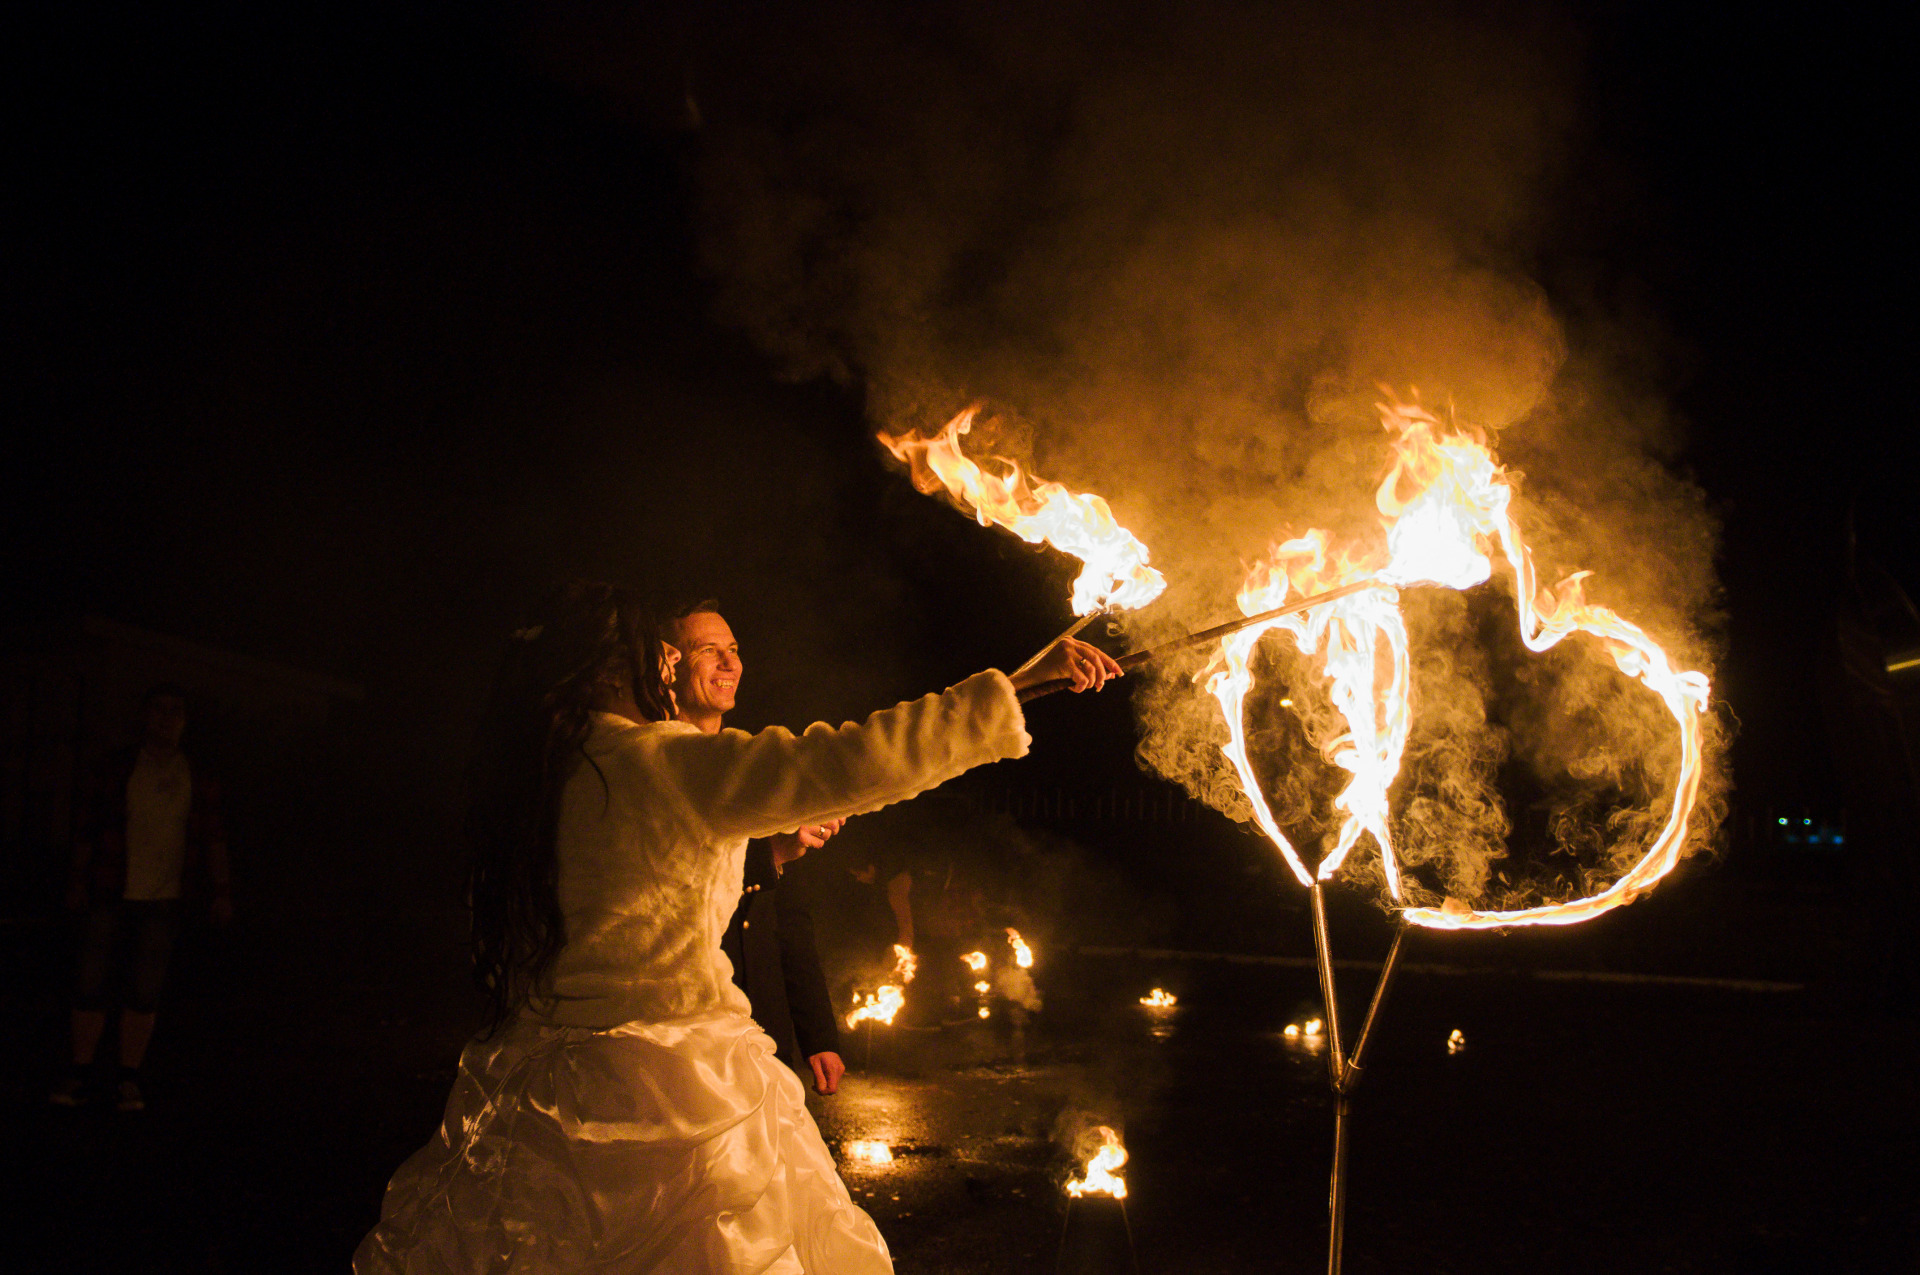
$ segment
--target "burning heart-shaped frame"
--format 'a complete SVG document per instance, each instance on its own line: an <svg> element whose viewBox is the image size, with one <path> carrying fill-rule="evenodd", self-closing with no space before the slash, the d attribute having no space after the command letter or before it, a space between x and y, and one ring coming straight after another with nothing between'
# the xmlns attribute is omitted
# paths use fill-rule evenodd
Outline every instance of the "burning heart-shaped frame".
<svg viewBox="0 0 1920 1275"><path fill-rule="evenodd" d="M1255 569L1239 599L1244 615L1273 610L1293 595L1317 593L1370 576L1384 585L1467 588L1489 579L1493 566L1485 550L1496 543L1513 576L1520 638L1529 651L1542 654L1576 632L1594 636L1619 670L1657 695L1679 726L1680 765L1667 820L1638 861L1606 890L1573 900L1513 910L1476 910L1449 898L1442 907L1401 907L1406 922L1440 930L1579 923L1633 900L1672 870L1684 849L1701 775L1702 719L1709 696L1709 680L1699 672L1678 670L1645 632L1610 609L1585 601L1579 572L1550 592L1540 591L1530 553L1511 512L1512 486L1482 440L1444 431L1431 413L1396 401L1380 408L1395 441L1396 463L1379 490L1378 503L1389 521L1387 564L1376 571L1328 549L1324 533L1314 532L1278 547L1270 560ZM1332 879L1362 835L1371 835L1379 849L1390 898L1402 905L1402 882L1389 827L1388 791L1399 771L1412 719L1409 639L1397 587L1363 591L1227 636L1206 682L1225 715L1231 737L1225 748L1259 823L1304 887ZM1323 652L1334 703L1350 727L1328 750L1330 759L1352 777L1333 803L1344 815L1332 847L1312 872L1277 824L1247 754L1245 700L1253 684L1251 654L1263 635L1277 628L1288 630L1302 654ZM1378 669L1383 652L1388 662L1384 685Z"/></svg>

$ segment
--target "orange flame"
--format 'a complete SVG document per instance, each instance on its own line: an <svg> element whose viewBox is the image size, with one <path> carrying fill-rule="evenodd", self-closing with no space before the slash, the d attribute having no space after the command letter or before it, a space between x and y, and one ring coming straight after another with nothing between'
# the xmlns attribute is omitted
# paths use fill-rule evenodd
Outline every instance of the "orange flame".
<svg viewBox="0 0 1920 1275"><path fill-rule="evenodd" d="M994 458L1008 471L1003 475L989 474L961 451L959 439L970 430L980 410L976 406L960 413L932 439L913 434L877 436L895 457L909 464L916 488L928 494L945 489L953 499L971 511L982 526L998 524L1030 543L1045 542L1084 561L1085 567L1073 586L1072 610L1083 617L1104 608L1137 608L1155 599L1166 587L1163 575L1148 565L1147 547L1116 522L1106 501L1097 495L1074 493L1061 485L1031 477L1010 459Z"/></svg>
<svg viewBox="0 0 1920 1275"><path fill-rule="evenodd" d="M855 993L856 1005L845 1020L850 1030L861 1022L870 1020L890 1025L904 1004L904 987L914 979L918 961L912 950L897 943L893 948L896 958L892 982L881 986L873 992L864 994Z"/></svg>
<svg viewBox="0 0 1920 1275"><path fill-rule="evenodd" d="M1128 1156L1116 1132L1109 1127L1099 1126L1095 1131L1102 1139L1102 1147L1089 1159L1084 1177L1070 1180L1066 1184L1067 1193L1075 1199L1090 1195L1104 1195L1119 1199L1127 1198L1127 1188L1125 1180L1114 1173L1127 1162Z"/></svg>
<svg viewBox="0 0 1920 1275"><path fill-rule="evenodd" d="M983 971L986 967L989 960L983 951L975 951L964 955L959 958L968 968L977 973Z"/></svg>
<svg viewBox="0 0 1920 1275"><path fill-rule="evenodd" d="M1145 1007L1157 1009L1174 1007L1177 1002L1177 997L1156 986L1149 995L1139 999L1139 1003Z"/></svg>
<svg viewBox="0 0 1920 1275"><path fill-rule="evenodd" d="M1681 765L1667 822L1640 860L1611 887L1590 897L1511 911L1476 911L1451 898L1440 908L1406 907L1405 919L1430 928L1455 929L1581 922L1632 900L1672 870L1683 847L1700 777L1701 722L1710 687L1703 673L1677 670L1645 632L1607 608L1584 601L1578 572L1550 593L1539 588L1531 556L1510 507L1514 489L1483 441L1444 429L1433 415L1415 405L1381 404L1383 423L1393 435L1394 461L1375 498L1387 527L1385 560L1362 560L1330 547L1319 530L1283 544L1253 570L1237 599L1244 615L1280 607L1290 593L1305 596L1371 577L1389 585L1431 584L1461 590L1488 580L1494 568L1488 551L1496 545L1514 577L1520 635L1528 650L1542 653L1576 631L1596 636L1617 667L1658 695L1677 723ZM1223 750L1238 774L1258 822L1304 887L1332 878L1363 835L1380 850L1389 896L1401 902L1401 880L1389 830L1388 790L1398 774L1411 722L1409 641L1395 588L1371 589L1228 636L1206 684L1223 708L1231 738ZM1328 758L1351 776L1333 804L1344 816L1325 854L1312 872L1278 826L1253 773L1244 726L1244 703L1252 684L1251 653L1264 632L1287 629L1302 654L1322 653L1333 700L1349 729L1327 747Z"/></svg>
<svg viewBox="0 0 1920 1275"><path fill-rule="evenodd" d="M1022 969L1032 968L1033 962L1033 954L1031 948L1016 930L1010 927L1006 931L1009 944L1013 951L1015 962Z"/></svg>

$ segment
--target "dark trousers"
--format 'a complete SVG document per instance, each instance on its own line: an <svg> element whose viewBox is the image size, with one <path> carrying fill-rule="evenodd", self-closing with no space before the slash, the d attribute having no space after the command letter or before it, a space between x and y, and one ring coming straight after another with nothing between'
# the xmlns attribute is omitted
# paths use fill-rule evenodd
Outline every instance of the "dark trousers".
<svg viewBox="0 0 1920 1275"><path fill-rule="evenodd" d="M124 1008L137 1013L155 1013L179 929L180 901L110 899L95 902L85 918L80 945L74 1002L80 1010L105 1011L115 967L124 968L125 985Z"/></svg>

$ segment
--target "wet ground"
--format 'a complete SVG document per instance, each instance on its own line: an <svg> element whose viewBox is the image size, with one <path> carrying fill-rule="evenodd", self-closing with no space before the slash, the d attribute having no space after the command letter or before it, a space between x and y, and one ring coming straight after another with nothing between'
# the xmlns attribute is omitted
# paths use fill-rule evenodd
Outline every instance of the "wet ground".
<svg viewBox="0 0 1920 1275"><path fill-rule="evenodd" d="M1911 1021L1876 1013L1842 987L1784 990L1545 979L1517 971L1452 974L1414 968L1393 989L1354 1105L1346 1258L1349 1272L1762 1272L1914 1270L1920 1150L1920 1035ZM1323 1269L1332 1114L1323 1054L1281 1030L1321 1009L1312 972L1302 967L1065 954L1041 962L1046 1007L1017 1038L1006 1016L854 1038L844 1093L815 1105L851 1189L882 1225L903 1273L1316 1271ZM190 952L182 992L156 1040L147 1113L51 1109L43 1098L62 1005L16 981L4 1076L10 1162L29 1179L12 1190L8 1271L338 1271L375 1212L383 1179L434 1127L460 1034L456 1018L409 1015L422 990L344 978L285 997L290 972L248 965L241 949ZM1126 1205L1064 1196L1076 1135L1100 1123L1120 1130L1129 1153ZM1350 968L1341 993L1351 1032L1372 977ZM1147 1011L1136 1000L1156 983L1179 991L1175 1011ZM34 966L48 944L15 930L10 954Z"/></svg>

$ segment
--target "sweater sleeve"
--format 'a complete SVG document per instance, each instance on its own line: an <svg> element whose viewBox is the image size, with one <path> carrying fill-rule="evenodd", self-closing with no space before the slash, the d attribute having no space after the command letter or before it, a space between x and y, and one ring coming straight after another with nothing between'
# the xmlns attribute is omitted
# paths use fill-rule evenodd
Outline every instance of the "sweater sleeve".
<svg viewBox="0 0 1920 1275"><path fill-rule="evenodd" d="M943 692L874 713L863 723L831 727L818 722L799 736L777 727L753 734L726 729L714 735L675 734L661 743L660 758L694 813L717 838L767 836L813 822L868 812L924 792L978 765L1025 755L1030 742L1012 685L1003 673L989 669Z"/></svg>

